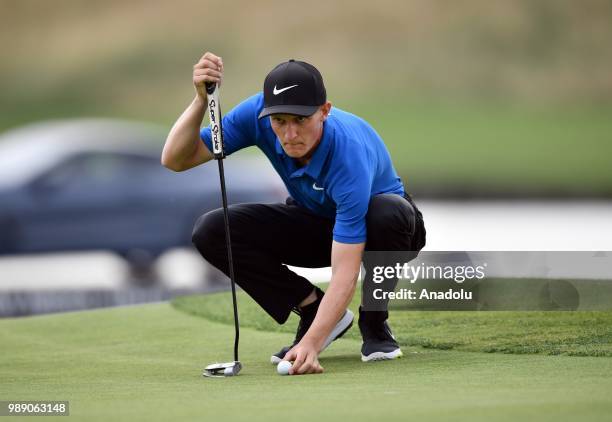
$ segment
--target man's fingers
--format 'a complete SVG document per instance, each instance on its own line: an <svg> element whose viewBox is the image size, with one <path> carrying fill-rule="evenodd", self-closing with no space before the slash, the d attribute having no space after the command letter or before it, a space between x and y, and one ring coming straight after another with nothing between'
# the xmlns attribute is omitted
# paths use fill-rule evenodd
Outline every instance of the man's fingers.
<svg viewBox="0 0 612 422"><path fill-rule="evenodd" d="M304 363L301 367L297 372L297 374L301 375L311 373L312 368L310 364L306 362L304 362Z"/></svg>
<svg viewBox="0 0 612 422"><path fill-rule="evenodd" d="M289 375L295 375L317 373L323 372L323 369L318 361L318 353L313 349L299 345L297 345L289 350L284 357L283 360L288 361L294 361L289 371Z"/></svg>
<svg viewBox="0 0 612 422"><path fill-rule="evenodd" d="M219 82L222 80L219 78L214 77L207 75L204 75L200 76L194 76L193 81L193 83L197 86L203 85L207 82Z"/></svg>
<svg viewBox="0 0 612 422"><path fill-rule="evenodd" d="M222 63L214 62L210 60L200 60L200 61L195 64L194 64L193 68L194 70L199 69L203 69L208 68L220 71L222 70Z"/></svg>
<svg viewBox="0 0 612 422"><path fill-rule="evenodd" d="M295 374L316 374L324 372L322 367L319 363L315 362L304 362L304 363Z"/></svg>
<svg viewBox="0 0 612 422"><path fill-rule="evenodd" d="M222 65L222 58L212 53L208 52L202 57L206 60L211 60L209 61L216 63L220 68Z"/></svg>
<svg viewBox="0 0 612 422"><path fill-rule="evenodd" d="M315 355L308 355L304 357L303 363L299 366L294 364L292 368L295 374L301 374L318 373L320 365L319 365Z"/></svg>
<svg viewBox="0 0 612 422"><path fill-rule="evenodd" d="M220 57L211 52L207 52L202 56L201 60L207 59L210 60L215 61L220 60Z"/></svg>
<svg viewBox="0 0 612 422"><path fill-rule="evenodd" d="M194 66L194 68L199 67L209 67L221 70L223 67L223 63L221 58L216 56L211 53L206 53Z"/></svg>
<svg viewBox="0 0 612 422"><path fill-rule="evenodd" d="M301 368L304 363L302 358L301 360L299 356L298 357L293 363L291 368L289 372L291 375L295 375L303 373Z"/></svg>
<svg viewBox="0 0 612 422"><path fill-rule="evenodd" d="M293 349L290 349L285 355L283 359L283 360L290 361L290 362L295 360L296 354Z"/></svg>
<svg viewBox="0 0 612 422"><path fill-rule="evenodd" d="M223 63L221 57L219 57L210 52L206 52L193 67L193 82L199 95L203 96L205 95L202 90L204 85L209 82L216 83L221 86L223 79Z"/></svg>
<svg viewBox="0 0 612 422"><path fill-rule="evenodd" d="M219 78L223 77L222 76L222 72L212 69L208 68L203 68L205 69L197 69L193 71L194 76L201 76L206 75L213 76Z"/></svg>
<svg viewBox="0 0 612 422"><path fill-rule="evenodd" d="M301 373L299 370L302 365L303 365L305 356L301 353L297 352L295 352L293 358L293 363L291 368L290 369L289 373L292 375Z"/></svg>
<svg viewBox="0 0 612 422"><path fill-rule="evenodd" d="M323 372L323 368L322 367L319 363L317 358L315 357L313 357L313 359L309 366L308 372L306 373L321 373Z"/></svg>

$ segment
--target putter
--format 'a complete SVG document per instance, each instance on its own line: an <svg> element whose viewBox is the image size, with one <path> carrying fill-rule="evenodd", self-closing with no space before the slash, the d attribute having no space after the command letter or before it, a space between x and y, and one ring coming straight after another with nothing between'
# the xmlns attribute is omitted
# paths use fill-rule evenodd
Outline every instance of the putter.
<svg viewBox="0 0 612 422"><path fill-rule="evenodd" d="M202 374L207 377L226 377L238 375L242 367L238 355L239 333L239 328L234 271L231 246L227 200L223 162L225 156L224 151L221 108L219 102L219 89L218 84L209 82L206 84L213 150L214 156L218 163L224 216L226 241L233 305L233 310L235 330L234 349L234 361L225 363L216 363L206 366Z"/></svg>

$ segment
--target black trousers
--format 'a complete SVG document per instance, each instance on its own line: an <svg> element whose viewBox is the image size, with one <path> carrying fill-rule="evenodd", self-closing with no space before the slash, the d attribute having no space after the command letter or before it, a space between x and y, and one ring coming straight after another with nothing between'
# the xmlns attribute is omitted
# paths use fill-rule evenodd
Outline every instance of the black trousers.
<svg viewBox="0 0 612 422"><path fill-rule="evenodd" d="M296 204L292 198L288 198L286 204L262 204L252 203L229 206L229 213L235 281L247 293L272 317L280 324L284 323L293 309L312 292L314 286L305 278L290 270L287 265L311 268L327 267L331 265L332 232L334 220L319 216ZM419 251L424 247L426 235L422 215L409 195L381 194L371 198L366 219L367 230L366 251ZM214 266L229 276L223 212L221 208L202 215L195 224L192 241L202 256Z"/></svg>

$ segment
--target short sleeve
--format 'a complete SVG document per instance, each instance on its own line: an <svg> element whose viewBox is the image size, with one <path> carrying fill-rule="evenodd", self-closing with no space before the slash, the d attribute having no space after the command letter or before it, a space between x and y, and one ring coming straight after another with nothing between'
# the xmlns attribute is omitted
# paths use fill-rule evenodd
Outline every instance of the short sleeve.
<svg viewBox="0 0 612 422"><path fill-rule="evenodd" d="M372 183L371 174L368 163L364 156L352 157L350 164L345 162L334 171L329 190L332 199L336 204L336 215L332 238L337 242L354 244L366 241L366 217L368 210Z"/></svg>
<svg viewBox="0 0 612 422"><path fill-rule="evenodd" d="M235 107L228 113L223 116L222 123L225 154L229 155L241 149L251 146L255 144L258 107L260 94L258 94L246 99ZM200 136L209 151L213 152L210 125L201 129Z"/></svg>

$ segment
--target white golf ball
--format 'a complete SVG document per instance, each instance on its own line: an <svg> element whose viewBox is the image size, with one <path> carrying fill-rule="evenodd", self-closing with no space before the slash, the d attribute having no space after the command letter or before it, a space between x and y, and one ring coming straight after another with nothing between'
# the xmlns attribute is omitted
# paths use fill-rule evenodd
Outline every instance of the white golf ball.
<svg viewBox="0 0 612 422"><path fill-rule="evenodd" d="M289 373L289 371L292 366L291 362L283 360L277 366L277 371L279 375L288 375Z"/></svg>
<svg viewBox="0 0 612 422"><path fill-rule="evenodd" d="M233 368L229 367L224 369L224 375L227 376L232 376L234 375Z"/></svg>

